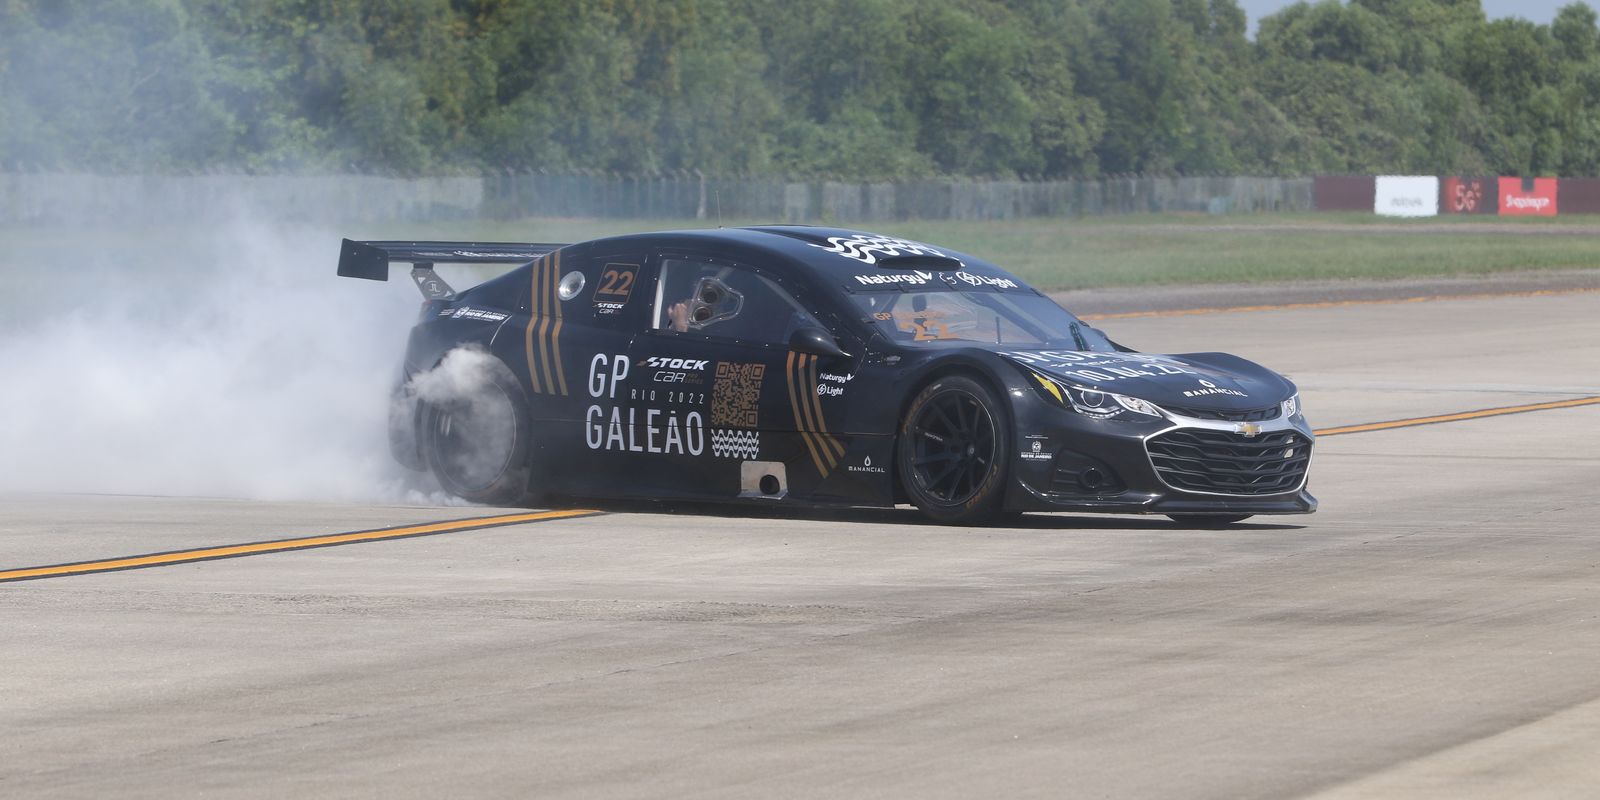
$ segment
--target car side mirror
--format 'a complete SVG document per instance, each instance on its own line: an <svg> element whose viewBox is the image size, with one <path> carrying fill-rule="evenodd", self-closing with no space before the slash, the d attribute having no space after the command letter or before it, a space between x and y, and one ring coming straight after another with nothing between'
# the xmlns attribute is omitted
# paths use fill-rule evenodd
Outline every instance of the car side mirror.
<svg viewBox="0 0 1600 800"><path fill-rule="evenodd" d="M840 357L848 357L847 353L842 350L831 335L820 327L801 327L793 333L789 342L789 348L797 352L821 356Z"/></svg>

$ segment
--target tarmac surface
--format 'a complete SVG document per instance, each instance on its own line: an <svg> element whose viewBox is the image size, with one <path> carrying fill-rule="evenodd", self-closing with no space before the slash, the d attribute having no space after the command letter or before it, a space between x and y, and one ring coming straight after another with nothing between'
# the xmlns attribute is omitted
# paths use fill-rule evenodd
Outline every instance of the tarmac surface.
<svg viewBox="0 0 1600 800"><path fill-rule="evenodd" d="M1600 404L1548 407L1600 395L1600 292L1555 293L1107 319L1099 323L1121 342L1152 352L1232 351L1291 374L1318 429L1504 407L1544 409L1322 437L1310 483L1323 505L1316 515L1256 519L1221 530L1184 529L1159 518L1029 514L1016 528L960 529L923 524L910 509L783 517L628 509L425 536L0 584L0 796L48 796L967 797L1593 797L1600 772ZM480 508L361 507L198 498L0 495L0 570L512 513Z"/></svg>

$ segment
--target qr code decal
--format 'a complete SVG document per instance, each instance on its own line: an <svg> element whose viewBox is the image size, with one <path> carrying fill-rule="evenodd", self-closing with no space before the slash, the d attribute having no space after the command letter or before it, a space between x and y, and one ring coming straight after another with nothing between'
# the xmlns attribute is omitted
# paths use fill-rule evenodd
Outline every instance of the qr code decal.
<svg viewBox="0 0 1600 800"><path fill-rule="evenodd" d="M760 363L741 363L719 362L716 369L712 398L710 422L712 426L735 428L758 428L758 410L765 365Z"/></svg>

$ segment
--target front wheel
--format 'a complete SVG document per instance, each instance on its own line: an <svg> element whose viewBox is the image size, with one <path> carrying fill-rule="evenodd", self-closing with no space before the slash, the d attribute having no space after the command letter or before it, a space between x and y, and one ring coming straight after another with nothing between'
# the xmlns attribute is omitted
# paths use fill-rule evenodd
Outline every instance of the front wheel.
<svg viewBox="0 0 1600 800"><path fill-rule="evenodd" d="M1004 496L1009 463L1009 418L1006 409L988 387L976 380L961 375L938 379L923 389L912 402L902 422L898 442L898 471L905 491L914 504L931 518L941 523L969 525L988 522L999 513Z"/></svg>
<svg viewBox="0 0 1600 800"><path fill-rule="evenodd" d="M485 371L452 393L426 401L422 414L420 432L427 465L446 492L466 500L489 505L512 505L528 497L530 478L531 427L526 396L514 377L500 362L491 359L480 368Z"/></svg>

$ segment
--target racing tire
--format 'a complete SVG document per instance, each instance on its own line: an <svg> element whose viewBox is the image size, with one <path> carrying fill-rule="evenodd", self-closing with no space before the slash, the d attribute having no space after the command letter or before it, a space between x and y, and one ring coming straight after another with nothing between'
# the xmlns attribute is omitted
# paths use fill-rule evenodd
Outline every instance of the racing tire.
<svg viewBox="0 0 1600 800"><path fill-rule="evenodd" d="M518 381L502 363L493 359L487 378L469 394L424 402L421 415L419 437L427 466L444 490L469 502L500 506L526 504L530 499L532 428L527 398Z"/></svg>
<svg viewBox="0 0 1600 800"><path fill-rule="evenodd" d="M1188 527L1207 529L1221 528L1247 519L1254 515L1248 514L1222 514L1218 515L1198 514L1172 514L1167 516L1178 524Z"/></svg>
<svg viewBox="0 0 1600 800"><path fill-rule="evenodd" d="M907 496L923 513L937 522L954 525L977 525L993 521L1000 512L1006 488L1010 461L1010 423L1007 409L985 384L963 375L936 379L916 395L902 420L897 444L897 469Z"/></svg>

